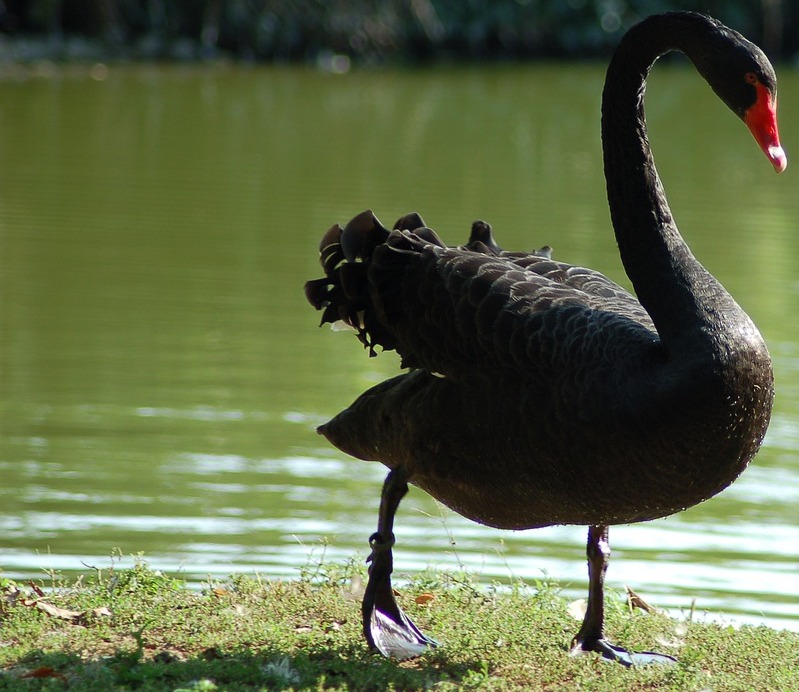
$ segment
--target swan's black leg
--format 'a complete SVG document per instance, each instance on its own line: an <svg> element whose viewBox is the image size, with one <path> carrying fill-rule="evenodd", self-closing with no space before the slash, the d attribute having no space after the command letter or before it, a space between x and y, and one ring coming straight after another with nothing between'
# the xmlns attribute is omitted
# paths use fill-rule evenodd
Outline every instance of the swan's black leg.
<svg viewBox="0 0 799 692"><path fill-rule="evenodd" d="M589 593L586 612L582 625L572 644L572 652L587 651L598 651L604 654L599 644L604 641L604 581L610 554L608 538L609 530L607 526L591 526L588 531L587 556L589 579Z"/></svg>
<svg viewBox="0 0 799 692"><path fill-rule="evenodd" d="M428 648L436 646L436 642L423 634L399 607L394 597L390 576L393 570L392 548L394 544L393 525L394 517L400 502L408 490L406 478L402 470L394 469L387 475L382 491L377 530L369 539L371 554L367 560L370 564L368 581L362 604L363 628L365 637L370 647L379 651L385 656L402 660L418 656Z"/></svg>
<svg viewBox="0 0 799 692"><path fill-rule="evenodd" d="M593 651L599 653L605 658L629 666L643 665L651 663L673 663L677 660L668 655L649 652L633 653L609 643L604 635L604 581L610 556L609 535L609 526L600 525L589 527L587 547L587 556L589 576L589 593L586 613L581 628L572 643L571 653L576 654L586 651Z"/></svg>

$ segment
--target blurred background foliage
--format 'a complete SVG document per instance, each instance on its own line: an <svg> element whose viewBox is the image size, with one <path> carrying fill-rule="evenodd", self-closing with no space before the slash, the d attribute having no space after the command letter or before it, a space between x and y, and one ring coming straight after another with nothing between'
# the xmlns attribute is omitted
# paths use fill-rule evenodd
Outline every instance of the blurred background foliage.
<svg viewBox="0 0 799 692"><path fill-rule="evenodd" d="M627 27L648 14L670 10L694 9L716 16L765 48L772 58L792 59L799 51L799 2L792 0L121 0L0 0L0 56L6 60L68 59L158 59L191 60L229 57L241 60L282 62L301 61L335 66L344 63L419 62L441 60L555 58L592 57L607 54Z"/></svg>

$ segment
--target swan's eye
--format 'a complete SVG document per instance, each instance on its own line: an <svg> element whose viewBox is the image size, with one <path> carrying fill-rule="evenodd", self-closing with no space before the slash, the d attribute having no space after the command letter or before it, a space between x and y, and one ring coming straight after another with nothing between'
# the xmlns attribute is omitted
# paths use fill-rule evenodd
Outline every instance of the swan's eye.
<svg viewBox="0 0 799 692"><path fill-rule="evenodd" d="M758 82L758 78L755 72L747 72L745 75L745 81L751 84L755 84Z"/></svg>

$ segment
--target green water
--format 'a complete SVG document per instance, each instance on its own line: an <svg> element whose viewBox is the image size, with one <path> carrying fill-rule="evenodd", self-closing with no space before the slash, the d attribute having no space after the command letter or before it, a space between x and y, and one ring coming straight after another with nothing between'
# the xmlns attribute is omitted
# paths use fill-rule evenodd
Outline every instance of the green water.
<svg viewBox="0 0 799 692"><path fill-rule="evenodd" d="M321 559L363 558L375 521L383 467L352 461L327 446L312 429L399 366L393 353L369 360L352 336L317 329L318 317L303 300L302 283L318 275L317 241L329 226L371 206L386 224L414 209L451 244L465 240L471 220L485 217L508 250L552 245L558 258L594 267L625 283L609 228L597 135L601 66L527 66L324 74L296 68L130 68L11 71L0 84L0 566L9 577L41 577L48 568L72 574L87 565L106 566L114 547L195 581L241 572L290 577ZM677 220L696 254L728 287L760 326L775 358L778 393L774 419L764 448L744 477L720 497L667 520L613 529L609 584L619 590L627 583L660 607L687 608L695 597L697 611L799 629L797 502L799 498L799 284L798 201L794 169L776 177L747 132L690 70L659 65L651 80L647 105L652 142ZM517 534L471 525L413 490L398 513L396 563L399 575L428 567L477 569L484 580L539 577L544 571L577 596L585 589L584 529L567 526ZM789 159L799 132L799 77L781 69L781 129Z"/></svg>

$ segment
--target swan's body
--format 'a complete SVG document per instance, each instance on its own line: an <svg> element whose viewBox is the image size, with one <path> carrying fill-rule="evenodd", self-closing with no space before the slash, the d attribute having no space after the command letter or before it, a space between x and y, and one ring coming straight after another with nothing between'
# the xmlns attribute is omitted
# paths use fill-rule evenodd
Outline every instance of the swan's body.
<svg viewBox="0 0 799 692"><path fill-rule="evenodd" d="M557 524L615 524L647 520L671 514L716 494L741 472L756 450L768 421L773 391L767 348L750 320L731 299L721 316L736 332L726 339L715 331L704 345L677 359L660 340L651 319L634 298L599 273L534 256L492 255L459 248L447 248L394 231L372 256L369 273L381 282L381 320L387 314L404 360L415 368L366 392L357 402L321 429L336 445L353 456L404 469L409 480L464 516L498 528L521 529ZM376 220L367 212L346 228L345 233ZM431 289L438 281L446 290Z"/></svg>
<svg viewBox="0 0 799 692"><path fill-rule="evenodd" d="M602 133L609 204L622 260L638 299L597 272L553 261L545 251L530 255L500 251L485 224L476 224L468 246L447 248L416 214L403 217L390 233L367 211L354 218L343 230L336 226L322 239L322 262L328 277L307 284L306 293L315 307L327 309L322 321L342 320L356 328L365 345L397 349L410 371L372 388L320 430L335 446L360 459L380 461L392 470L385 485L364 612L366 638L386 654L410 655L430 643L396 607L389 586L393 516L409 481L469 519L499 528L522 529L557 524L589 524L590 609L576 642L577 649L594 649L629 663L630 655L606 644L602 635L602 578L607 562L607 525L661 518L718 494L741 473L758 449L769 422L773 393L771 362L764 342L748 315L692 255L673 222L647 142L643 109L644 80L654 59L671 49L684 50L724 101L743 118L778 171L786 167L774 120L777 88L772 67L757 48L716 21L688 12L652 17L629 31L609 67L603 99Z"/></svg>

